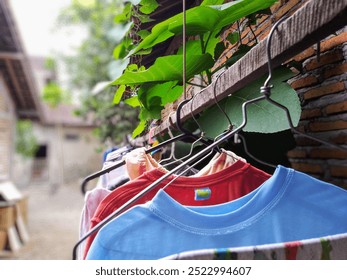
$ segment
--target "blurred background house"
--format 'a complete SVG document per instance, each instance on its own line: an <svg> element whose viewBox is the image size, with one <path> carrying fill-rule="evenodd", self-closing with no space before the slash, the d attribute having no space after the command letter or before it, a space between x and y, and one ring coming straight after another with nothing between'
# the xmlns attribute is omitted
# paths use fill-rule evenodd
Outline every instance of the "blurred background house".
<svg viewBox="0 0 347 280"><path fill-rule="evenodd" d="M96 152L99 142L92 132L95 127L91 121L79 118L73 114L75 106L70 104L60 104L53 108L42 101L42 90L49 83L57 80L55 69L47 69L44 57L36 57L28 58L23 47L14 19L7 1L0 1L0 160L0 181L11 180L20 187L33 182L49 183L52 187L79 179L100 168L101 164L101 154ZM38 147L33 159L25 159L16 153L15 145L16 139L16 122L22 119L30 120L33 125L33 133L37 141Z"/></svg>

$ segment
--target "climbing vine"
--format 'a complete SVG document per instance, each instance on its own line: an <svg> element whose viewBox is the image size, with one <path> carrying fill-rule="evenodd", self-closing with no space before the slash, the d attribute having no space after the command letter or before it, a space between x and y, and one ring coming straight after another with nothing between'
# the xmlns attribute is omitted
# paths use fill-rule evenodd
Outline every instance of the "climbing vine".
<svg viewBox="0 0 347 280"><path fill-rule="evenodd" d="M127 35L114 50L114 59L128 59L133 62L128 64L121 75L111 83L117 87L113 102L118 105L122 100L130 106L140 108L139 118L140 123L133 133L134 138L146 129L147 121L160 118L160 113L166 104L171 103L178 99L183 92L183 56L182 47L177 50L175 54L157 57L153 64L146 69L141 64L141 56L149 54L155 46L175 36L181 36L183 28L183 13L180 13L154 25L150 32L141 29L141 23L151 21L150 15L159 7L155 0L144 0L125 3L123 12L114 19L119 24L124 24L132 23ZM225 0L205 0L198 6L186 10L186 33L188 37L186 48L186 82L191 83L191 79L199 74L203 82L198 86L203 87L211 83L213 74L222 68L230 66L250 50L250 46L241 44L240 35L240 28L225 38L220 37L226 28L246 17L250 24L256 20L256 15L260 13L269 13L268 8L277 0L238 0L223 4ZM227 43L234 44L240 42L236 52L217 68L213 68L221 55L227 47Z"/></svg>

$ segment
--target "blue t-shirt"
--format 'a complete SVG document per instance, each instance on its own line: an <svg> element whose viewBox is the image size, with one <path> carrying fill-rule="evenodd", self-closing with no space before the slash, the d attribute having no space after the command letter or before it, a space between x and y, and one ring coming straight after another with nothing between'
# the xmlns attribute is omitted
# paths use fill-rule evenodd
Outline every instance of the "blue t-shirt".
<svg viewBox="0 0 347 280"><path fill-rule="evenodd" d="M141 205L135 206L122 214L103 227L98 233L89 251L86 259L157 259L184 251L211 248L226 248L245 246L251 246L302 240L347 232L347 191L343 189L316 179L303 173L279 165L271 178L266 181L258 188L249 194L231 202L214 206L196 207L183 206L166 194L164 190L160 190L151 202Z"/></svg>

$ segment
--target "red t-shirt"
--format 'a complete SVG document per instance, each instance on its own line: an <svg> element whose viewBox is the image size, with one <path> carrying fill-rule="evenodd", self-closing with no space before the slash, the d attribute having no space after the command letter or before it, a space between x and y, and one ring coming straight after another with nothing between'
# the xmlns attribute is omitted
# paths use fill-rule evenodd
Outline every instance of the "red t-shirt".
<svg viewBox="0 0 347 280"><path fill-rule="evenodd" d="M197 177L189 177L181 176L165 188L165 192L180 203L184 205L195 206L203 206L220 204L234 200L247 194L258 187L272 176L257 168L238 159L236 163L218 172L209 175ZM94 227L141 191L160 178L166 173L158 169L154 169L145 173L136 179L114 190L101 201L91 221L91 228ZM158 190L166 186L177 175L171 175L153 189L135 202L134 205L145 203L153 198ZM95 237L96 233L87 238L83 258L85 258L92 243Z"/></svg>

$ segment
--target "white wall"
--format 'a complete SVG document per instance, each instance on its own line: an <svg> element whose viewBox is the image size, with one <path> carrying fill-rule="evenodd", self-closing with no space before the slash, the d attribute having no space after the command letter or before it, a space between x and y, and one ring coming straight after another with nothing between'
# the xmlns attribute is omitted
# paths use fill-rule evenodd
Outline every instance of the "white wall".
<svg viewBox="0 0 347 280"><path fill-rule="evenodd" d="M51 186L58 186L64 183L73 181L84 178L86 176L102 168L102 154L95 152L99 146L99 142L92 134L92 128L73 128L58 126L43 126L36 123L34 126L34 133L36 136L40 145L47 145L48 168L49 178L49 182Z"/></svg>
<svg viewBox="0 0 347 280"><path fill-rule="evenodd" d="M14 134L15 124L16 118L14 110L14 105L12 101L7 87L1 74L0 75L0 181L7 180L11 178L12 164L11 164L14 151Z"/></svg>

